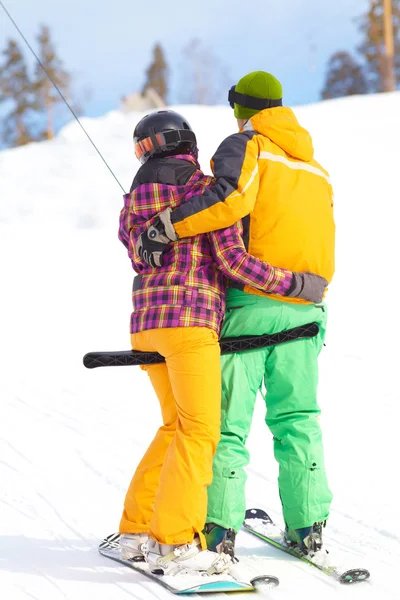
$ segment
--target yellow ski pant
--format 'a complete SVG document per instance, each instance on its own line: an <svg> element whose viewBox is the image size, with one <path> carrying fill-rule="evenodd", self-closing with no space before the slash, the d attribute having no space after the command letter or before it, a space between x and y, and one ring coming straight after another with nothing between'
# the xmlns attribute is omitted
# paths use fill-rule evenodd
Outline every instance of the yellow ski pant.
<svg viewBox="0 0 400 600"><path fill-rule="evenodd" d="M136 470L126 495L123 514L120 524L120 533L148 533L158 542L166 544L179 544L192 543L195 533L199 535L204 549L206 545L202 532L207 515L207 488L212 480L212 462L220 436L221 379L220 362L220 349L216 333L207 327L181 327L147 330L131 335L132 349L158 352L166 358L165 364L150 365L142 367L147 371L160 403L163 424L159 429Z"/></svg>

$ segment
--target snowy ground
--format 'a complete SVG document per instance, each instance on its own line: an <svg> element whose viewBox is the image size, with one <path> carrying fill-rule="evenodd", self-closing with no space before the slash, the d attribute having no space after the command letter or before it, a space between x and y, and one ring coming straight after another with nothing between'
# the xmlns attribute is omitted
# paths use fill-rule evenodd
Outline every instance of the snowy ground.
<svg viewBox="0 0 400 600"><path fill-rule="evenodd" d="M159 423L157 403L145 375L137 367L85 371L80 360L87 350L129 348L131 269L123 248L115 238L121 200L118 188L76 125L69 125L55 141L0 153L0 366L1 417L0 424L0 596L9 600L82 600L90 596L97 600L168 599L169 592L96 554L99 539L117 529L125 490L136 464ZM272 550L244 532L237 540L241 556L253 556L258 569L280 576L281 586L269 596L281 600L297 597L399 599L394 573L400 559L400 521L398 507L398 429L400 393L398 389L398 320L389 314L400 291L397 269L399 192L398 143L400 132L399 93L325 103L297 109L296 113L313 134L318 158L334 178L338 233L337 274L329 294L330 322L326 347L321 357L320 397L330 483L335 495L325 543L335 552L341 549L352 565L371 569L371 582L348 588L332 583L310 567ZM260 399L249 444L252 454L248 487L248 506L262 506L278 520L280 516L271 438L263 423L263 404ZM113 113L103 118L84 122L126 189L136 168L131 147L131 129L138 116ZM224 135L235 127L230 109L188 107L185 112L199 134L203 167Z"/></svg>

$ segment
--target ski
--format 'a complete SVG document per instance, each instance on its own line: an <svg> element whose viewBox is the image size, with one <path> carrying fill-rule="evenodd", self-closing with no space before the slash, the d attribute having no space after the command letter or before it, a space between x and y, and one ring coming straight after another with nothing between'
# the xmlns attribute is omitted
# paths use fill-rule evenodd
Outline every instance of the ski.
<svg viewBox="0 0 400 600"><path fill-rule="evenodd" d="M247 509L245 519L243 526L245 530L278 549L295 557L317 568L326 575L331 577L343 584L350 584L365 581L370 577L369 570L362 568L358 568L342 571L338 568L320 560L313 562L312 557L304 556L297 548L288 546L285 541L283 529L277 526L265 511L261 509ZM317 558L321 559L321 556Z"/></svg>
<svg viewBox="0 0 400 600"><path fill-rule="evenodd" d="M234 576L229 574L213 575L186 575L178 576L158 575L150 571L148 564L144 560L140 561L129 560L121 558L119 543L120 533L115 533L106 537L100 544L98 549L100 554L118 563L122 564L156 582L173 594L178 595L210 593L254 592L260 589L269 589L278 585L280 580L273 576L259 576L255 577L248 582L238 580Z"/></svg>

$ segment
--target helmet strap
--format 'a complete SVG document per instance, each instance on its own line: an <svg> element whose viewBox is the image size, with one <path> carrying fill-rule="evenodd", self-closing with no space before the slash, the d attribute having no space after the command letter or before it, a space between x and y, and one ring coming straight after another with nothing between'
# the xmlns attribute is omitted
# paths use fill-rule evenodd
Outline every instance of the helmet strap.
<svg viewBox="0 0 400 600"><path fill-rule="evenodd" d="M163 132L164 138L165 136L165 141L167 145L172 142L180 143L183 142L192 142L196 143L196 137L193 131L180 129L181 130L172 130Z"/></svg>
<svg viewBox="0 0 400 600"><path fill-rule="evenodd" d="M234 103L238 104L243 107L252 109L257 110L262 110L273 107L282 106L282 98L278 99L258 98L244 94L238 93L233 85L228 94L228 98L231 108L234 108Z"/></svg>
<svg viewBox="0 0 400 600"><path fill-rule="evenodd" d="M153 147L156 153L159 151L162 151L162 147L160 145L156 135L155 128L153 128L150 130L150 134L149 136L151 140Z"/></svg>

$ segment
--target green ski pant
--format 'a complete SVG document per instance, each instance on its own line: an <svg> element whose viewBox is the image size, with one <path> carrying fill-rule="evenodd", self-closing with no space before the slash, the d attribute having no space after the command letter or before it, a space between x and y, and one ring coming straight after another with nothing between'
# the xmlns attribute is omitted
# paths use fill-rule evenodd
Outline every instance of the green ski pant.
<svg viewBox="0 0 400 600"><path fill-rule="evenodd" d="M274 333L311 322L319 323L320 331L317 337L290 342L264 349L222 356L222 396L221 437L213 463L213 481L208 490L208 510L207 521L238 531L243 522L246 508L245 497L246 467L249 462L249 454L245 446L250 430L257 392L261 389L263 379L266 389L266 423L273 435L274 455L279 464L278 483L285 524L290 529L303 528L328 518L332 495L327 482L324 463L322 437L318 419L320 411L317 401L318 367L317 360L324 341L327 315L326 305L292 304L233 290L228 291L227 311L222 333L223 337Z"/></svg>

